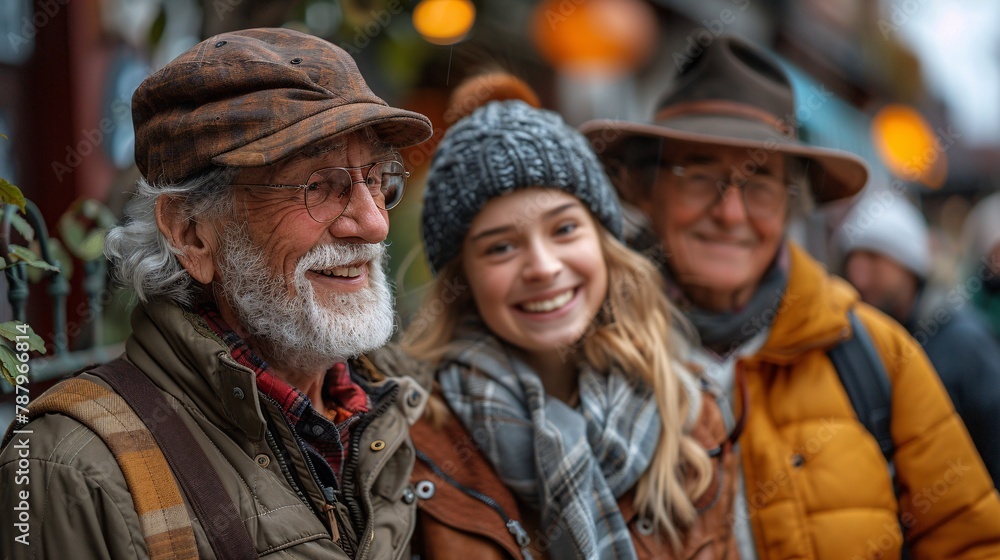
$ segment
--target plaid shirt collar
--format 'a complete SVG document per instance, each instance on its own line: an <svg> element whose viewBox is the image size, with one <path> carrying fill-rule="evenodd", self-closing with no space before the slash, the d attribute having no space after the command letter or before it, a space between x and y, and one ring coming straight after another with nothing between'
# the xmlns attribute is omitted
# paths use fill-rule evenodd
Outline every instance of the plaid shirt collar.
<svg viewBox="0 0 1000 560"><path fill-rule="evenodd" d="M315 411L309 398L303 393L275 375L266 361L254 353L243 339L231 329L222 317L216 304L208 300L198 305L197 312L223 341L234 360L255 372L258 390L277 402L293 427L298 430L298 423L304 418L323 417ZM328 371L324 380L323 397L326 405L334 408L336 412L335 424L342 424L359 413L367 412L370 407L367 392L351 379L350 371L346 363L341 362L336 364Z"/></svg>

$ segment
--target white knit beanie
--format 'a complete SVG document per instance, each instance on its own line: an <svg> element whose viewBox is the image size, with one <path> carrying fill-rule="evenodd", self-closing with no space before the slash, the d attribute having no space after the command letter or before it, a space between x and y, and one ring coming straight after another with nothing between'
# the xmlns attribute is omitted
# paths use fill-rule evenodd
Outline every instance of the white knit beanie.
<svg viewBox="0 0 1000 560"><path fill-rule="evenodd" d="M930 271L930 251L928 229L922 214L903 196L886 191L882 191L874 195L867 195L856 204L835 234L834 241L844 257L856 250L868 250L890 258L903 266L922 279L926 279Z"/></svg>
<svg viewBox="0 0 1000 560"><path fill-rule="evenodd" d="M990 255L1000 243L1000 193L994 193L981 200L968 215L963 230L963 246L965 247L967 260L975 262Z"/></svg>

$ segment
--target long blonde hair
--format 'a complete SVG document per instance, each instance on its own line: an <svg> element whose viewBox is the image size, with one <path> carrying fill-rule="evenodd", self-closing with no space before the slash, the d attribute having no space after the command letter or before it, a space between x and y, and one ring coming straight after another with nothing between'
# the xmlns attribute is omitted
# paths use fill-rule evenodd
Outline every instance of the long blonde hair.
<svg viewBox="0 0 1000 560"><path fill-rule="evenodd" d="M660 438L649 467L640 478L635 491L634 503L640 514L652 520L676 549L680 547L683 533L692 526L699 513L692 502L707 489L712 477L712 465L706 451L685 429L685 421L692 405L674 364L675 354L683 351L683 338L675 334L679 316L664 295L662 277L656 266L644 257L623 245L603 227L599 227L601 247L608 271L608 293L601 312L579 343L585 359L599 371L607 371L616 366L646 382L653 389L661 420ZM447 346L454 339L461 317L475 309L459 255L439 272L423 304L403 336L403 349L412 356L435 365L439 363ZM443 403L438 402L429 409L432 415L442 415Z"/></svg>

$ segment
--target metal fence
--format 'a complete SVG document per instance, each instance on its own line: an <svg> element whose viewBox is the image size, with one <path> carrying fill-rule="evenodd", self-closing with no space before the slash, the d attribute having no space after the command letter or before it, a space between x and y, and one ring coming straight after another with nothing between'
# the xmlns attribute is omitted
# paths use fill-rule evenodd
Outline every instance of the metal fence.
<svg viewBox="0 0 1000 560"><path fill-rule="evenodd" d="M86 334L78 341L79 349L69 350L70 331L67 319L67 302L72 286L63 270L45 272L44 280L33 285L29 277L29 267L25 262L9 263L3 274L7 285L7 299L13 320L26 322L28 301L33 286L38 289L43 285L49 297L53 329L46 343L49 349L48 353L28 360L30 385L43 388L51 382L69 375L89 365L108 361L123 353L124 343L105 345L103 341L103 318L110 288L107 281L107 262L101 253L98 257L83 261L83 277L82 286L86 296L86 308L79 318L74 318L73 331ZM54 252L54 244L41 213L34 203L27 201L24 219L32 230L40 259L55 267L61 266ZM17 206L5 205L0 220L0 255L10 255L13 242L12 234L17 233L14 222L19 219ZM0 379L0 427L6 427L13 419L15 411L15 386ZM34 398L41 394L41 389L30 391Z"/></svg>

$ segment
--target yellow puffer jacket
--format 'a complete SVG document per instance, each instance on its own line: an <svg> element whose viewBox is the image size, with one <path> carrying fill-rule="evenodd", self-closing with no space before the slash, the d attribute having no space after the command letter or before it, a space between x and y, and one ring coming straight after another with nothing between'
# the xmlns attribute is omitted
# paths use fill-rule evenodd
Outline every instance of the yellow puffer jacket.
<svg viewBox="0 0 1000 560"><path fill-rule="evenodd" d="M755 356L742 361L750 403L746 429L740 441L749 512L760 559L899 559L903 524L912 559L1000 558L1000 500L962 422L956 415L944 389L921 349L898 324L873 308L858 301L857 293L843 280L829 275L802 250L792 245L789 284L765 345ZM858 420L826 351L851 335L846 311L853 306L883 359L892 387L892 430L900 495L898 508L886 463L873 437Z"/></svg>

